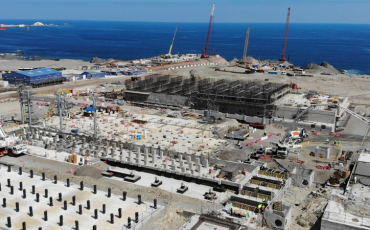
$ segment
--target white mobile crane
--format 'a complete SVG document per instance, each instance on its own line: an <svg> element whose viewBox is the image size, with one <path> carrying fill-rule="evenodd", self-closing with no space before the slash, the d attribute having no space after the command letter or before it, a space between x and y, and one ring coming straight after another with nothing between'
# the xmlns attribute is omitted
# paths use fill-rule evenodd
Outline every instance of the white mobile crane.
<svg viewBox="0 0 370 230"><path fill-rule="evenodd" d="M19 140L15 135L11 136L8 136L5 132L2 127L3 125L1 121L0 122L0 157L1 155L10 154L19 154L27 152L27 147L26 149L25 145L16 145Z"/></svg>

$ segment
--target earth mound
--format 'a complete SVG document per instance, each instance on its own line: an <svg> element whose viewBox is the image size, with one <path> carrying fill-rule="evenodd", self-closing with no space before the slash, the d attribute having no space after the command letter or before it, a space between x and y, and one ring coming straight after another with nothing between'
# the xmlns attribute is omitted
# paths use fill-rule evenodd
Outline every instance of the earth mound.
<svg viewBox="0 0 370 230"><path fill-rule="evenodd" d="M88 176L94 178L101 178L102 176L102 171L99 169L92 166L85 165L77 169L74 173L74 175L79 176Z"/></svg>

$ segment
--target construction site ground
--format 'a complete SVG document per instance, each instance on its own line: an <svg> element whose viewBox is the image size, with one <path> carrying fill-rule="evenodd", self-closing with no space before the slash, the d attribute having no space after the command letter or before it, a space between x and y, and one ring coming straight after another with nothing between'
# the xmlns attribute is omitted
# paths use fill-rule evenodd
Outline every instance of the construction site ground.
<svg viewBox="0 0 370 230"><path fill-rule="evenodd" d="M20 157L1 157L0 161L11 163L23 167L26 172L32 169L38 173L45 172L50 179L54 174L58 174L58 180L63 181L69 177L74 184L84 181L87 186L97 184L99 189L106 191L109 186L118 197L123 191L127 191L129 197L136 198L137 194L141 194L144 200L150 203L156 198L165 205L165 209L161 214L148 220L141 229L166 229L170 230L177 229L188 219L176 213L185 210L200 213L202 208L210 205L207 201L192 197L187 197L158 188L152 188L141 185L123 183L117 179L97 178L82 176L70 175L81 166L75 165L34 156L25 155ZM364 136L367 130L363 123L356 118L351 117L346 127L342 132L342 136L336 137L329 135L328 131L317 130L318 136L311 135L304 144L303 150L298 159L305 162L301 166L315 170L314 184L309 189L291 186L282 201L291 204L293 208L291 229L318 229L319 224L318 218L322 213L328 200L327 194L340 189L328 187L320 190L319 195L311 195L312 191L317 191L316 184L321 184L328 180L333 173L338 170L338 165L328 170L317 169L317 165L326 165L333 161L317 157L313 157L308 154L318 145L325 145L326 139L330 138L330 145L334 148L340 148L332 145L334 140L341 141L340 149L344 150L358 151ZM342 74L326 75L315 74L311 77L290 77L286 75L273 75L265 73L246 74L232 73L233 72L244 72L245 69L238 67L225 67L230 72L215 71L215 67L203 66L199 67L170 70L162 70L158 67L158 72L173 75L220 78L228 80L257 80L289 84L294 83L298 84L298 92L313 90L322 93L348 97L355 104L359 104L370 107L370 81L369 76L351 76ZM278 124L266 126L267 133L274 134L272 138L247 148L246 143L253 141L263 136L263 130L258 130L240 144L244 147L240 149L236 146L237 140L227 140L230 144L225 148L221 149L212 156L223 159L233 161L246 159L249 153L256 150L262 145L266 148L272 142L278 142L280 138L277 134L281 133L283 137L286 128ZM53 92L60 89L67 89L84 90L93 88L100 84L123 81L131 76L120 76L101 79L86 80L66 83L59 85L36 89L30 89L32 93L42 96L54 97ZM0 111L4 111L2 115L11 116L17 114L19 119L20 109L18 101L0 103ZM0 99L19 99L17 92L0 93ZM129 112L141 113L141 108L130 106ZM276 167L275 163L270 159L260 159L272 167ZM104 170L108 167L100 162L94 166L100 170ZM294 158L298 155L292 154L284 161L289 161ZM365 139L365 148L370 149L369 140ZM4 127L6 131L15 127ZM218 66L222 70L222 65Z"/></svg>

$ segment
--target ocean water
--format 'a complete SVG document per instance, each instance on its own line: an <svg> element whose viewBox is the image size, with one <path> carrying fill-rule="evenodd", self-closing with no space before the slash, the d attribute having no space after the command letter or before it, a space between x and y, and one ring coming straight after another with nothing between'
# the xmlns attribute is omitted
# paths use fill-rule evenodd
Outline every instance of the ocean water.
<svg viewBox="0 0 370 230"><path fill-rule="evenodd" d="M0 31L0 53L12 53L17 50L23 50L26 56L39 56L47 58L59 58L82 59L88 61L93 57L127 60L151 57L167 53L169 49L176 26L176 22L172 23L146 22L89 21L70 21L34 20L0 20L1 24L32 24L37 21L48 24L52 23L59 26L37 27L30 27L29 31L24 28L9 28L5 31ZM286 57L296 65L305 66L311 62L320 63L324 61L328 62L337 68L346 70L352 74L370 74L370 25L332 24L295 24L290 24ZM285 28L285 24L275 23L264 24L254 23L216 23L213 26L209 53L219 54L228 60L242 57L247 28L251 27L248 51L248 55L261 60L276 60L281 57ZM208 23L180 23L178 31L173 48L172 53L200 53L205 44L207 33Z"/></svg>

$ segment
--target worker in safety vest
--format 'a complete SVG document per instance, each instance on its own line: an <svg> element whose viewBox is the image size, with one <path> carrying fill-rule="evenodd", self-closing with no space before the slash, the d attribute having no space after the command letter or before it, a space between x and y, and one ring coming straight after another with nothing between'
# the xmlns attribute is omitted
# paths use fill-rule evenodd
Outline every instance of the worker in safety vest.
<svg viewBox="0 0 370 230"><path fill-rule="evenodd" d="M329 144L330 140L328 139L326 139L326 143Z"/></svg>
<svg viewBox="0 0 370 230"><path fill-rule="evenodd" d="M267 131L264 131L264 136L266 136L267 135Z"/></svg>
<svg viewBox="0 0 370 230"><path fill-rule="evenodd" d="M341 141L339 139L338 144L339 147L341 145Z"/></svg>
<svg viewBox="0 0 370 230"><path fill-rule="evenodd" d="M266 199L264 198L263 197L262 202L266 202Z"/></svg>
<svg viewBox="0 0 370 230"><path fill-rule="evenodd" d="M230 213L231 217L233 215L233 211L234 207L232 203L230 210L231 215Z"/></svg>
<svg viewBox="0 0 370 230"><path fill-rule="evenodd" d="M259 204L258 207L259 212L261 212L262 204Z"/></svg>

